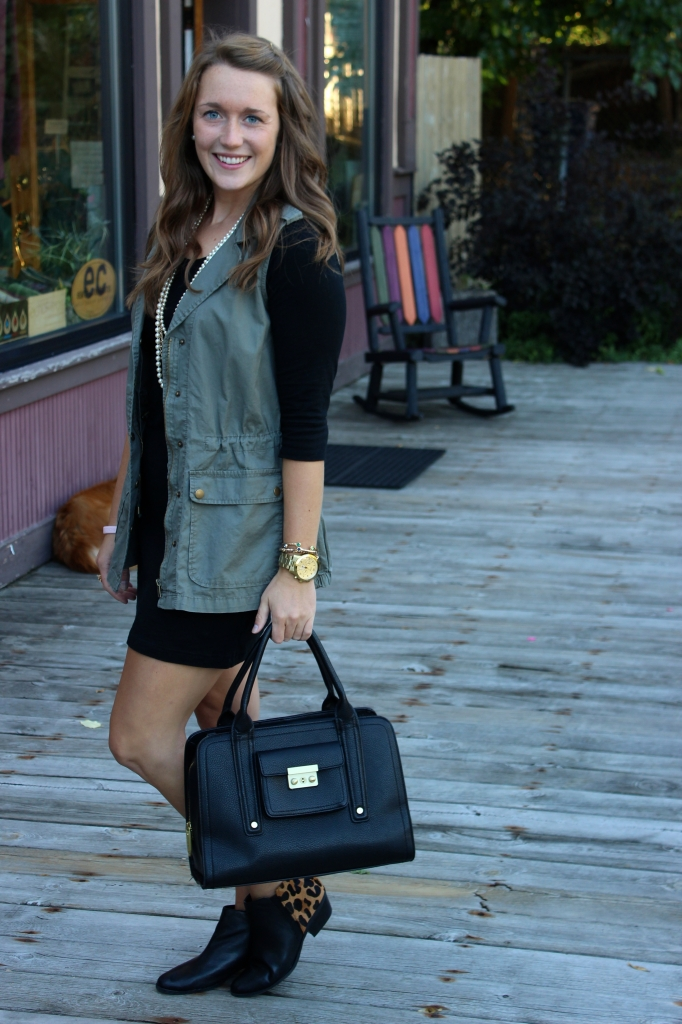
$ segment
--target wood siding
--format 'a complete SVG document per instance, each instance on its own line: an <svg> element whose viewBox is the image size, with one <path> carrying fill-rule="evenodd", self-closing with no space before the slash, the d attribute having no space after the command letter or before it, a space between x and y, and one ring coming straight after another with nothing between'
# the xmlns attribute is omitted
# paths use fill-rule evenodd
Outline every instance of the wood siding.
<svg viewBox="0 0 682 1024"><path fill-rule="evenodd" d="M116 474L125 435L125 370L113 374L0 415L0 541L12 537L51 516L68 497L77 491Z"/></svg>

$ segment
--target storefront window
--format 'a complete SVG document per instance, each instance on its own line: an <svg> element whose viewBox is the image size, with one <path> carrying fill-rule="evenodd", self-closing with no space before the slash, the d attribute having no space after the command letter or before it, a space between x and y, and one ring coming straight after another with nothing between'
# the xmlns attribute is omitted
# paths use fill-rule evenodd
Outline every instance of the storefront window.
<svg viewBox="0 0 682 1024"><path fill-rule="evenodd" d="M0 44L5 50L4 71L0 60L0 129L2 136L0 160L0 357L5 346L69 328L73 329L122 313L122 282L116 279L121 254L114 252L116 232L112 232L114 168L107 167L103 131L101 36L102 13L99 2L7 0L0 4Z"/></svg>
<svg viewBox="0 0 682 1024"><path fill-rule="evenodd" d="M355 248L355 221L354 212L366 199L367 174L365 166L367 158L366 147L363 143L366 117L367 98L367 35L366 0L327 0L325 18L324 63L324 105L329 173L329 185L339 216L339 235L342 246L347 250Z"/></svg>

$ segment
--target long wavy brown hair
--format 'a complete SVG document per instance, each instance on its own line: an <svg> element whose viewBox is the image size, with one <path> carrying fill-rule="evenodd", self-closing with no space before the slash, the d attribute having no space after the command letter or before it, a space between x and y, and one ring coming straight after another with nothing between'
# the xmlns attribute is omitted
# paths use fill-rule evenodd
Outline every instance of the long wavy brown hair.
<svg viewBox="0 0 682 1024"><path fill-rule="evenodd" d="M338 251L335 210L325 189L327 169L320 151L321 134L318 115L301 77L285 53L265 39L240 33L212 36L193 60L163 128L160 158L161 176L165 187L156 218L149 233L146 258L140 265L141 277L127 299L129 306L142 294L146 311L152 315L163 284L190 252L190 262L184 279L188 288L190 267L201 251L192 227L213 194L212 183L199 162L192 138L193 113L201 77L208 68L220 63L268 75L275 80L280 120L280 133L274 158L243 221L243 237L250 241L243 260L230 272L230 283L242 289L255 287L259 268L271 254L279 234L281 208L286 202L298 208L318 233L317 261L328 262Z"/></svg>

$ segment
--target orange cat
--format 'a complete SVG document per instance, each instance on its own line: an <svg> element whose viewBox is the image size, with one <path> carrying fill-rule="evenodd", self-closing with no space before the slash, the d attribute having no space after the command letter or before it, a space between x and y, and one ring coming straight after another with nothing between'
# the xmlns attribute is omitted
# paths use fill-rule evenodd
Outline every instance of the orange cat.
<svg viewBox="0 0 682 1024"><path fill-rule="evenodd" d="M72 570L89 573L97 573L98 569L95 561L103 538L102 527L108 523L115 483L114 479L86 489L71 497L57 512L52 539L54 557Z"/></svg>

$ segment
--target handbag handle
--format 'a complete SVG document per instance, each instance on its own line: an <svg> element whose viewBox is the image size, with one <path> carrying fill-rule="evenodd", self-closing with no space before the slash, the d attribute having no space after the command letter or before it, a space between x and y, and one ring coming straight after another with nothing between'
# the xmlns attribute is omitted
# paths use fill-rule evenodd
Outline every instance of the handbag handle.
<svg viewBox="0 0 682 1024"><path fill-rule="evenodd" d="M232 742L239 787L242 820L247 835L259 835L262 830L259 820L257 790L254 772L253 741L253 723L247 711L248 705L259 668L272 631L272 623L268 622L251 648L226 697L217 726L232 726ZM353 820L358 822L370 819L367 800L363 752L358 717L319 639L313 630L307 643L315 658L328 691L322 710L333 710L340 740L343 746L350 794L350 813ZM236 715L231 710L232 702L247 672L248 673L241 700L240 708Z"/></svg>
<svg viewBox="0 0 682 1024"><path fill-rule="evenodd" d="M243 713L248 718L247 709L253 687L272 629L272 623L268 622L251 646L239 671L228 691L217 723L219 727L231 724L233 716L232 705L237 692L248 672L249 676L244 692L238 714ZM340 713L347 718L352 714L352 708L348 701L342 685L318 637L314 631L307 643L314 656L327 689L327 694L322 705L322 711L334 710L341 703Z"/></svg>

